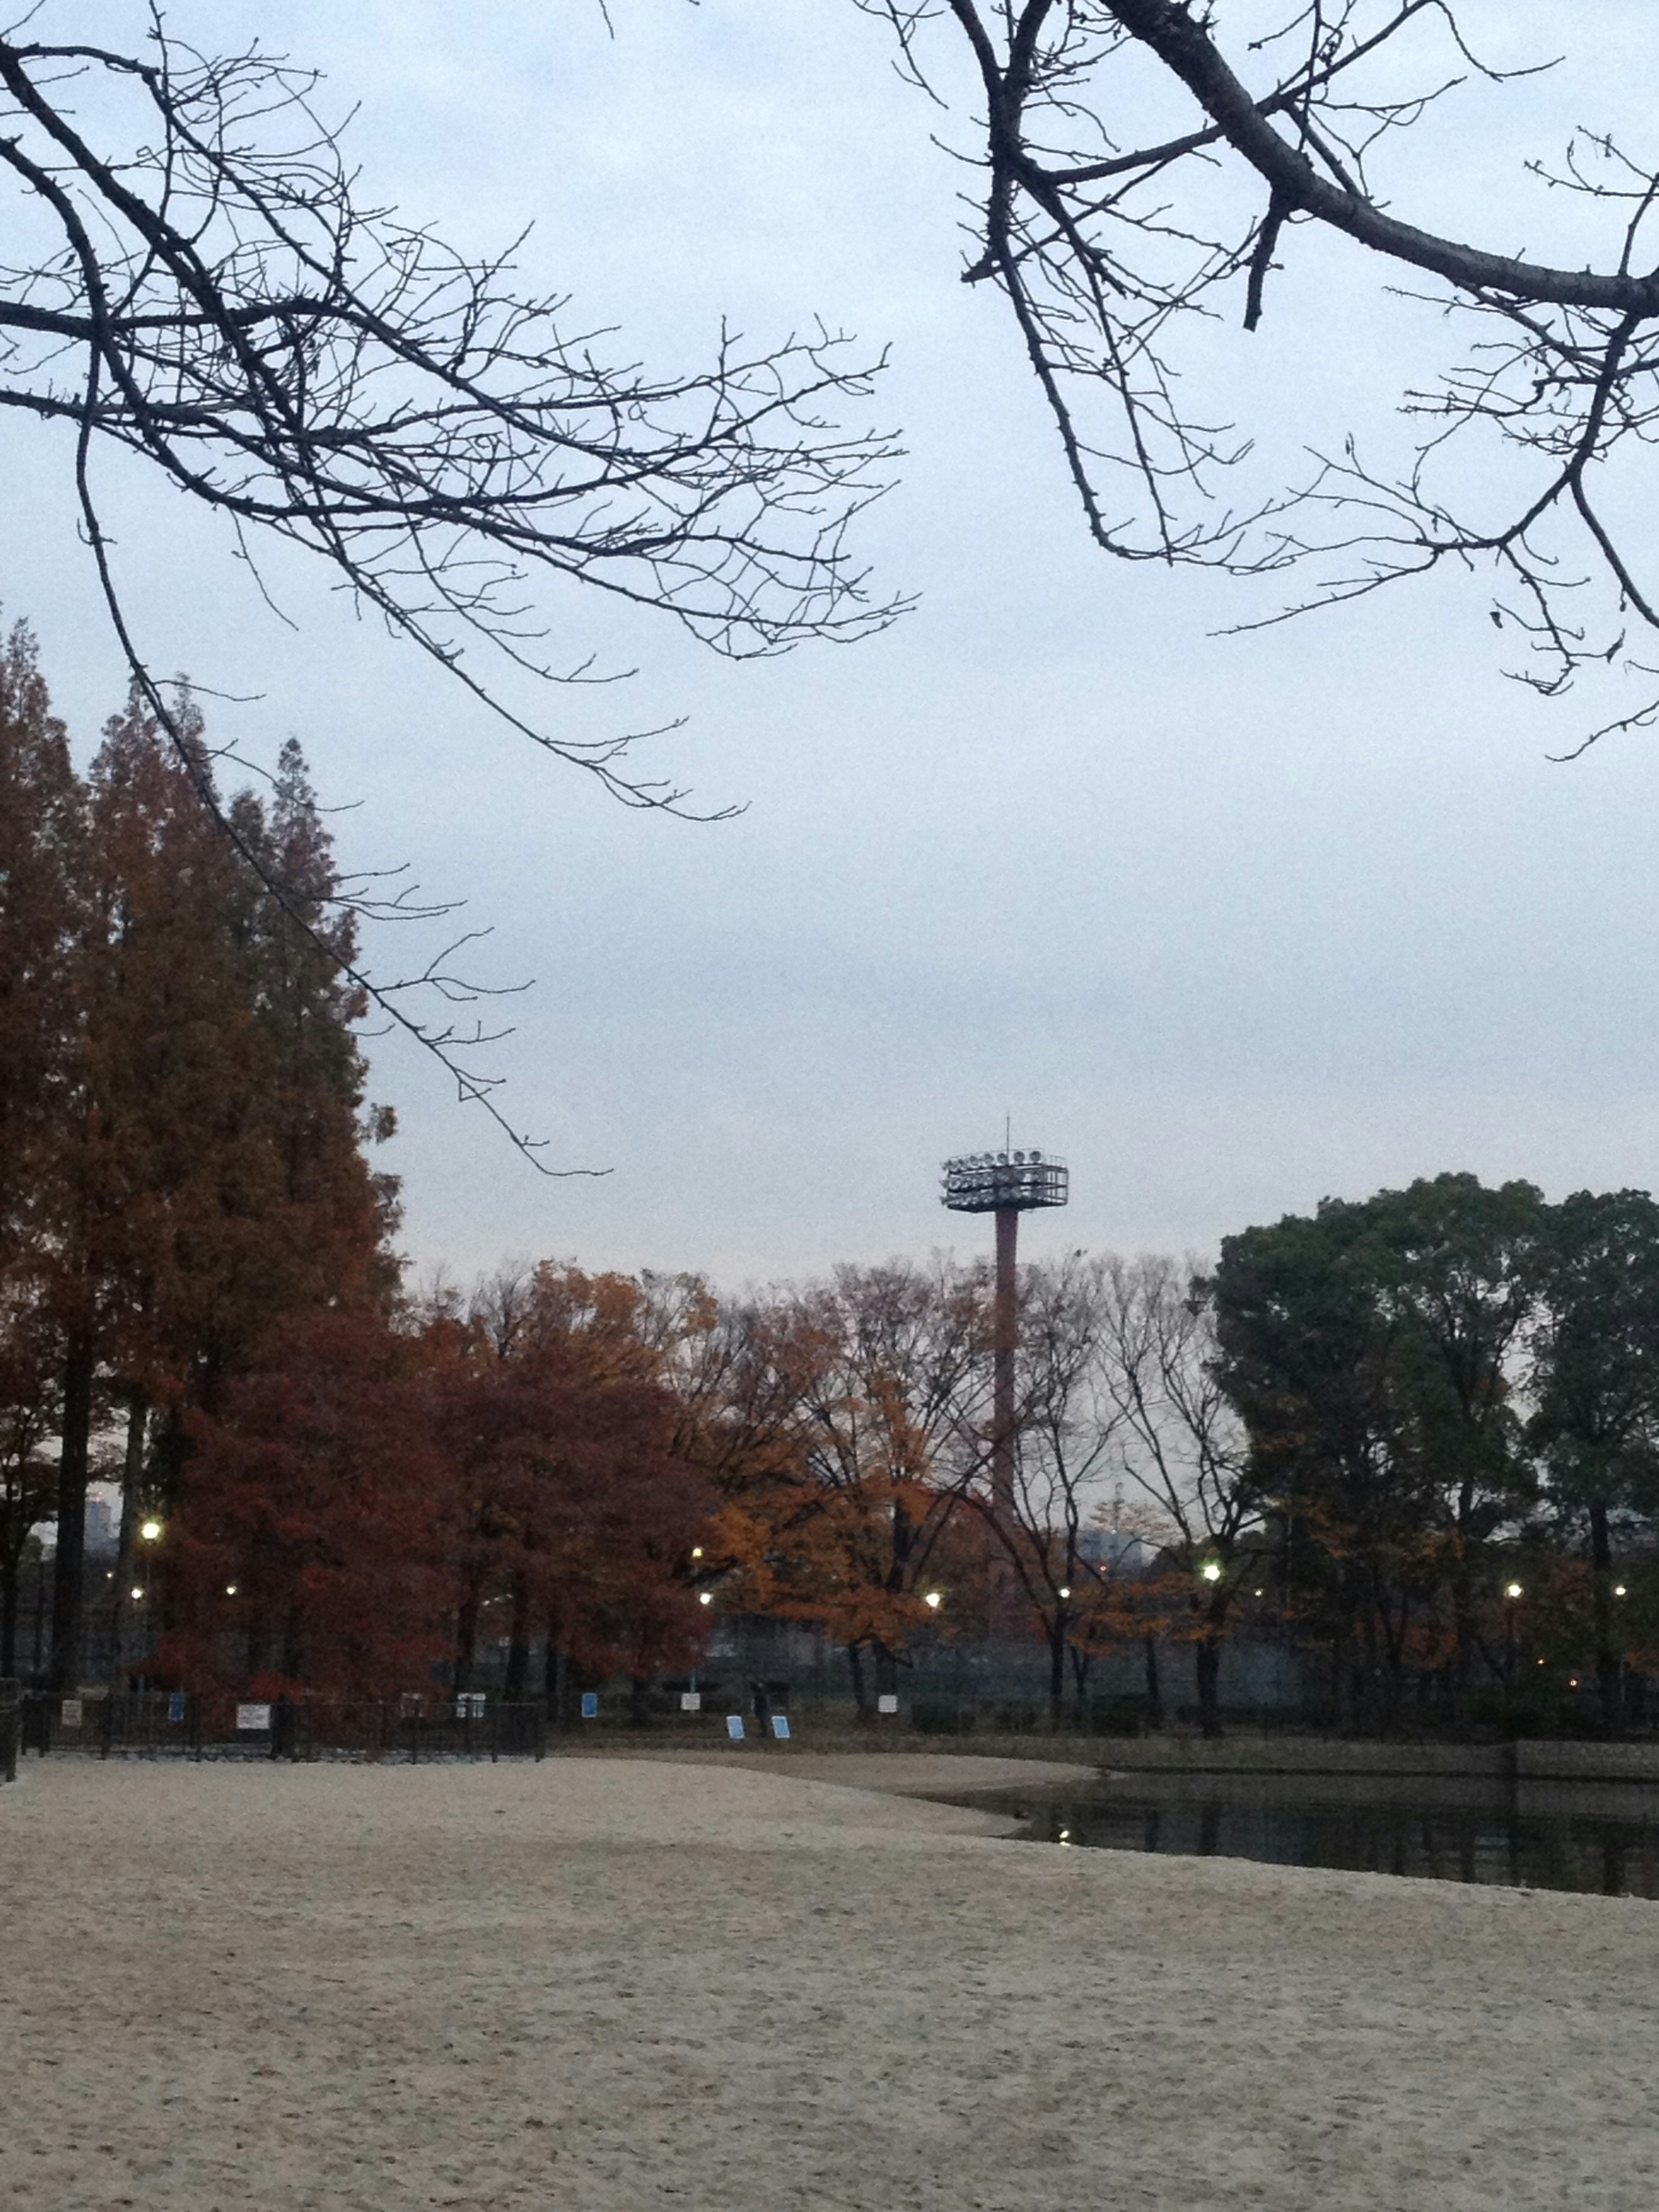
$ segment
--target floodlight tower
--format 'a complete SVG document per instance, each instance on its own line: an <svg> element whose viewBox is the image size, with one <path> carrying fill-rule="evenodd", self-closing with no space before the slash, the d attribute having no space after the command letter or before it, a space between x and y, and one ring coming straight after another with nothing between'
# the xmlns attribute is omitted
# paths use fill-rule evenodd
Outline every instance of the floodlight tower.
<svg viewBox="0 0 1659 2212"><path fill-rule="evenodd" d="M1024 1211L1066 1206L1070 1194L1067 1166L1051 1154L1005 1149L1002 1152L964 1155L945 1161L943 1171L943 1203L949 1210L994 1215L996 1255L993 1340L994 1366L991 1468L993 1510L1005 1527L1012 1516L1015 1454L1015 1359L1017 1346L1016 1267L1018 1217Z"/></svg>

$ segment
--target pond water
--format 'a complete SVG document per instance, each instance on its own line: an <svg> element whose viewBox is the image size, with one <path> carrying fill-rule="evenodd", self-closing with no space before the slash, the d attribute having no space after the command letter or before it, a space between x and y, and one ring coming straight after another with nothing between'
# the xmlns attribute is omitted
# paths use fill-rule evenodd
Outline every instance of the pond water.
<svg viewBox="0 0 1659 2212"><path fill-rule="evenodd" d="M1634 1785L1505 1784L1400 1778L1151 1776L1136 1772L1054 1790L997 1793L995 1806L1025 1819L1030 1839L1074 1847L1227 1857L1505 1886L1659 1899L1659 1790Z"/></svg>

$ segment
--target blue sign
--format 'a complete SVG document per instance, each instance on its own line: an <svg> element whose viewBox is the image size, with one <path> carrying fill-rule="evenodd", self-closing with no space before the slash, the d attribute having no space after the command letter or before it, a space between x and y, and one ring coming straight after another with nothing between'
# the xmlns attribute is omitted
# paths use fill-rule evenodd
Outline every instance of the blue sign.
<svg viewBox="0 0 1659 2212"><path fill-rule="evenodd" d="M585 1692L580 1696L580 1717L584 1720L592 1720L597 1718L599 1714L599 1693L592 1692Z"/></svg>
<svg viewBox="0 0 1659 2212"><path fill-rule="evenodd" d="M781 1715L774 1715L771 1719L771 1730L775 1740L787 1741L790 1739L790 1725L787 1718Z"/></svg>
<svg viewBox="0 0 1659 2212"><path fill-rule="evenodd" d="M167 1717L169 1723L179 1723L184 1721L185 1715L185 1697L184 1692L176 1691L169 1694Z"/></svg>
<svg viewBox="0 0 1659 2212"><path fill-rule="evenodd" d="M745 1731L743 1717L735 1713L726 1716L726 1728L729 1739L735 1741L744 1741Z"/></svg>

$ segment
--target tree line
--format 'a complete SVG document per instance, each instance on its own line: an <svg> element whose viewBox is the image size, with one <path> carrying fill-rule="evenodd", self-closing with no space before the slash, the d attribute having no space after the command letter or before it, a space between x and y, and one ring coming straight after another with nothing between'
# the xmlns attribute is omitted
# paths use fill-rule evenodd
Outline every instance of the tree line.
<svg viewBox="0 0 1659 2212"><path fill-rule="evenodd" d="M490 1674L515 1698L695 1666L717 1612L810 1622L844 1649L858 1702L894 1687L919 1636L1036 1638L1047 1653L1051 1707L1086 1700L1103 1656L1138 1652L1155 1707L1161 1654L1190 1644L1202 1720L1218 1725L1228 1640L1268 1634L1320 1659L1340 1725L1541 1715L1568 1695L1617 1726L1659 1662L1659 1207L1640 1190L1546 1200L1534 1186L1449 1174L1228 1237L1212 1265L1076 1253L1021 1273L1013 1490L999 1503L990 1479L992 1305L986 1267L948 1260L838 1269L823 1281L725 1299L698 1277L589 1273L565 1261L505 1267L471 1287L409 1290L393 1249L398 1194L370 1158L392 1116L365 1105L353 912L299 745L287 746L267 789L225 798L232 845L199 803L216 769L200 713L181 699L184 754L135 694L79 777L27 633L0 653L0 1674L18 1671L19 1570L35 1527L53 1518L52 1675L72 1687L88 1642L85 1503L93 1480L119 1485L121 1540L104 1620L118 1677L222 1692L379 1696Z"/></svg>

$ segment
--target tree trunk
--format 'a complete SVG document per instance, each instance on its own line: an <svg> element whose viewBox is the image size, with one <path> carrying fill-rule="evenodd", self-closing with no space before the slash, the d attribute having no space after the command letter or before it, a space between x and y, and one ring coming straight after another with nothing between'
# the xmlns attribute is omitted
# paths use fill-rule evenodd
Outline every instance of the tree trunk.
<svg viewBox="0 0 1659 2212"><path fill-rule="evenodd" d="M70 1339L65 1367L57 1507L57 1546L54 1563L51 1687L55 1692L72 1694L78 1686L83 1625L85 1518L95 1361L90 1336L77 1331Z"/></svg>
<svg viewBox="0 0 1659 2212"><path fill-rule="evenodd" d="M1049 1650L1049 1721L1051 1732L1058 1733L1062 1729L1064 1713L1066 1642L1062 1622L1058 1618L1048 1627L1047 1637Z"/></svg>
<svg viewBox="0 0 1659 2212"><path fill-rule="evenodd" d="M1468 1532L1473 1510L1473 1485L1466 1480L1460 1492L1456 1526L1456 1564L1452 1581L1455 1637L1454 1679L1455 1717L1459 1728L1467 1728L1470 1723L1473 1673L1476 1646L1474 1589L1468 1558Z"/></svg>
<svg viewBox="0 0 1659 2212"><path fill-rule="evenodd" d="M566 1723L568 1674L568 1656L560 1644L558 1622L550 1618L547 1633L544 1668L544 1693L550 1715L555 1726L562 1728Z"/></svg>
<svg viewBox="0 0 1659 2212"><path fill-rule="evenodd" d="M524 1699L529 1674L530 1650L530 1599L527 1576L517 1575L513 1578L508 1653L503 1693L506 1702L517 1703Z"/></svg>
<svg viewBox="0 0 1659 2212"><path fill-rule="evenodd" d="M0 1679L9 1679L17 1676L17 1637L20 1606L21 1547L15 1551L9 1547L0 1559Z"/></svg>
<svg viewBox="0 0 1659 2212"><path fill-rule="evenodd" d="M1222 1734L1218 1693L1221 1644L1218 1638L1206 1634L1195 1644L1195 1674L1201 1733L1206 1738L1217 1738Z"/></svg>
<svg viewBox="0 0 1659 2212"><path fill-rule="evenodd" d="M1162 1731L1163 1714L1158 1640L1155 1635L1148 1634L1143 1638L1146 1690L1149 1709L1149 1726L1153 1732Z"/></svg>
<svg viewBox="0 0 1659 2212"><path fill-rule="evenodd" d="M129 1641L128 1592L131 1571L148 1421L148 1397L136 1389L130 1401L123 1470L120 1518L112 1611L111 1646L111 1688L116 1692L125 1691ZM150 1577L147 1571L144 1587L147 1590Z"/></svg>
<svg viewBox="0 0 1659 2212"><path fill-rule="evenodd" d="M1589 1516L1591 1540L1593 1619L1600 1710L1603 1725L1611 1731L1622 1725L1620 1653L1614 1648L1612 1589L1612 1553L1607 1502L1599 1499L1589 1504Z"/></svg>
<svg viewBox="0 0 1659 2212"><path fill-rule="evenodd" d="M1086 1729L1087 1689L1091 1655L1085 1649L1074 1646L1070 1649L1074 1703L1074 1724L1080 1734Z"/></svg>
<svg viewBox="0 0 1659 2212"><path fill-rule="evenodd" d="M857 1717L862 1719L869 1717L869 1708L864 1678L861 1648L858 1643L850 1641L846 1647L854 1698Z"/></svg>
<svg viewBox="0 0 1659 2212"><path fill-rule="evenodd" d="M471 1689L475 1660L481 1593L477 1584L470 1583L463 1591L457 1621L457 1653L454 1686L458 1692Z"/></svg>

